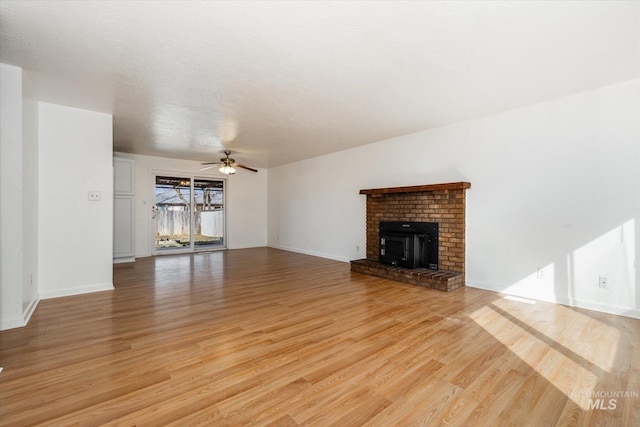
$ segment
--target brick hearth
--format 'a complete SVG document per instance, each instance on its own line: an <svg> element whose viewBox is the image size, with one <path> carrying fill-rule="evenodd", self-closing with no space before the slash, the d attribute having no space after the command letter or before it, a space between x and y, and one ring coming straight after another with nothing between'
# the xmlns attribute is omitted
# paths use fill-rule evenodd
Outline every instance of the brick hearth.
<svg viewBox="0 0 640 427"><path fill-rule="evenodd" d="M470 188L470 182L457 182L442 184L361 190L359 194L365 194L367 198L366 212L367 242L366 259L351 262L351 271L378 276L439 290L449 291L465 286L465 243L466 189ZM439 223L439 270L417 269L408 269L382 264L378 261L379 251L379 221L396 221L435 222Z"/></svg>

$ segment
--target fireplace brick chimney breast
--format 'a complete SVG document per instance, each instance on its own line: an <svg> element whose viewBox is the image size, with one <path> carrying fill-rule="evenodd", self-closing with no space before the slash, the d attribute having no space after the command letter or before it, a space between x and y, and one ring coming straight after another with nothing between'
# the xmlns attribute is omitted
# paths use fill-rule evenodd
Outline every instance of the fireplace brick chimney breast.
<svg viewBox="0 0 640 427"><path fill-rule="evenodd" d="M464 286L465 268L465 240L466 190L471 187L468 181L442 184L361 190L359 194L366 194L366 260L351 261L352 271L366 273L427 287L449 291ZM378 265L379 249L379 221L437 222L439 226L439 270L435 272L430 270L416 269L407 271L398 267ZM448 282L443 284L443 278ZM421 275L424 280L419 281Z"/></svg>

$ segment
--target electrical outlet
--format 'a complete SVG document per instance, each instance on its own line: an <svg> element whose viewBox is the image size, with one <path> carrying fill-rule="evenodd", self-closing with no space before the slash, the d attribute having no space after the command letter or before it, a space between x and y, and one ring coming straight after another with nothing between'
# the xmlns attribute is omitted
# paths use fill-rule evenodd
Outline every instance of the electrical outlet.
<svg viewBox="0 0 640 427"><path fill-rule="evenodd" d="M99 191L89 191L88 194L88 200L91 201L100 201L101 199L101 192Z"/></svg>
<svg viewBox="0 0 640 427"><path fill-rule="evenodd" d="M599 287L608 289L609 287L608 278L604 276L599 276Z"/></svg>
<svg viewBox="0 0 640 427"><path fill-rule="evenodd" d="M544 267L538 267L537 270L537 279L544 280L546 280L546 276Z"/></svg>

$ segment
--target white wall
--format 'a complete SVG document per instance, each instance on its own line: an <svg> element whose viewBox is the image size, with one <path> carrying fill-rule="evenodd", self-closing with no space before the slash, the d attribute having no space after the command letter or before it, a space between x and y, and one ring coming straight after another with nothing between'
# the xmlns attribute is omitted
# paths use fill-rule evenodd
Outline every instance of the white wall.
<svg viewBox="0 0 640 427"><path fill-rule="evenodd" d="M37 223L38 129L38 111L37 102L32 99L29 82L21 68L0 63L0 242L0 330L24 326L34 311L39 299L37 285Z"/></svg>
<svg viewBox="0 0 640 427"><path fill-rule="evenodd" d="M227 216L228 226L229 249L235 249L266 246L267 242L267 193L268 171L264 169L259 169L258 173L240 170L228 178L228 196L227 200L228 212ZM198 162L198 168L202 167Z"/></svg>
<svg viewBox="0 0 640 427"><path fill-rule="evenodd" d="M358 194L359 189L465 181L473 185L467 192L467 285L632 316L640 318L640 292L637 272L640 236L640 79L625 83L385 141L288 165L270 169L268 187L268 242L271 246L343 260L365 257L365 197ZM598 288L599 275L608 276L610 289ZM541 266L545 279L537 279L537 270Z"/></svg>
<svg viewBox="0 0 640 427"><path fill-rule="evenodd" d="M23 139L22 146L23 150L22 161L22 186L23 190L22 205L23 262L22 289L22 310L26 323L35 309L39 299L38 286L38 202L39 193L38 184L39 169L38 142L39 106L33 94L28 72L24 72L23 76L22 133Z"/></svg>
<svg viewBox="0 0 640 427"><path fill-rule="evenodd" d="M22 267L23 263L22 218L22 72L20 68L0 63L0 227L0 329L6 329L23 326L24 322L22 310Z"/></svg>
<svg viewBox="0 0 640 427"><path fill-rule="evenodd" d="M158 172L191 175L204 178L210 177L227 179L227 241L229 249L266 246L267 188L267 171L261 168L258 173L245 172L241 170L234 175L230 177L211 170L200 172L202 166L200 162L123 153L113 153L119 157L129 158L135 160L135 257L146 257L152 255L154 235L151 208L153 204L153 193L154 183L151 174Z"/></svg>
<svg viewBox="0 0 640 427"><path fill-rule="evenodd" d="M39 290L41 298L47 298L112 289L113 176L112 161L112 115L44 103L39 103L39 178L38 265ZM92 202L88 200L88 191L101 191L101 200Z"/></svg>
<svg viewBox="0 0 640 427"><path fill-rule="evenodd" d="M369 158L366 147L360 148L270 169L268 188L268 246L344 261L366 257L365 215L366 199L358 194L360 189L375 186L363 184L381 172L373 170L365 165ZM397 185L391 179L376 186L393 186Z"/></svg>

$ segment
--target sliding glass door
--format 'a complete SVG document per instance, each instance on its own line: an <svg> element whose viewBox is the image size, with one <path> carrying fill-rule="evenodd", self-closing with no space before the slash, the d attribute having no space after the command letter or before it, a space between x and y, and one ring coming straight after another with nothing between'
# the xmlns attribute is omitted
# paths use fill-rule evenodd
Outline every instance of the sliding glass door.
<svg viewBox="0 0 640 427"><path fill-rule="evenodd" d="M194 244L196 248L212 248L225 247L225 236L224 199L224 181L219 180L215 181L214 180L194 179L194 195L193 199L194 215Z"/></svg>
<svg viewBox="0 0 640 427"><path fill-rule="evenodd" d="M225 237L224 180L206 179L182 176L155 175L154 199L153 213L155 229L155 237L154 254L184 252L222 248L226 246Z"/></svg>
<svg viewBox="0 0 640 427"><path fill-rule="evenodd" d="M155 224L155 247L157 251L175 251L179 249L191 248L192 229L191 224L191 177L177 177L155 176L155 204L154 208Z"/></svg>

